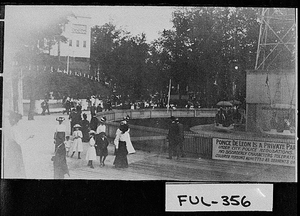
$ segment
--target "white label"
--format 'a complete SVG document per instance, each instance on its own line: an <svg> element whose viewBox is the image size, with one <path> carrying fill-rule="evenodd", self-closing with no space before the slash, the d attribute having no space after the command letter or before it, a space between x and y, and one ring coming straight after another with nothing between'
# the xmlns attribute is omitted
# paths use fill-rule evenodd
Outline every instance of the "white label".
<svg viewBox="0 0 300 216"><path fill-rule="evenodd" d="M273 184L222 184L178 183L166 183L166 201L165 210L168 212L179 212L188 211L192 212L199 211L273 211Z"/></svg>

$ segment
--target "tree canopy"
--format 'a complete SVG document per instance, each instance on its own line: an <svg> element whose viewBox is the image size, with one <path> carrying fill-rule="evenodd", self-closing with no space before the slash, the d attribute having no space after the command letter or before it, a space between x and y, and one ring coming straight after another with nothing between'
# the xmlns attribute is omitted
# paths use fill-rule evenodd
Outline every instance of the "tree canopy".
<svg viewBox="0 0 300 216"><path fill-rule="evenodd" d="M101 26L97 26L92 29L92 39L91 66L94 74L98 73L111 87L117 95L125 100L145 100L154 95L162 97L167 94L169 79L172 79L173 91L180 95L191 94L205 106L211 106L221 99L232 99L245 100L245 81L246 77L245 70L254 68L259 28L257 18L259 10L255 8L224 8L203 7L197 8L181 9L174 11L172 20L174 28L162 30L159 38L151 43L145 42L145 35L133 36L117 28L111 23Z"/></svg>
<svg viewBox="0 0 300 216"><path fill-rule="evenodd" d="M91 30L91 44L90 71L86 72L100 79L101 83L92 84L79 77L71 77L56 73L41 73L37 67L51 66L52 62L47 52L55 42L65 42L66 38L61 35L63 26L68 20L61 18L54 20L52 24L44 28L24 35L24 45L17 58L19 63L28 67L35 65L35 72L31 71L28 79L34 79L41 84L33 89L39 95L48 91L56 91L57 95L72 94L72 89L81 96L87 96L92 93L109 95L113 94L115 99L124 102L161 99L167 96L169 80L172 79L172 93L180 95L190 95L195 100L199 101L202 106L214 106L218 100L229 99L236 99L241 101L245 99L245 90L246 75L245 70L254 68L259 31L258 8L231 8L209 7L198 7L196 8L186 8L175 10L172 17L173 28L163 30L158 38L150 43L146 41L146 34L132 36L129 32L117 28L113 23L107 23L101 26L94 26ZM40 76L36 76L39 72Z"/></svg>

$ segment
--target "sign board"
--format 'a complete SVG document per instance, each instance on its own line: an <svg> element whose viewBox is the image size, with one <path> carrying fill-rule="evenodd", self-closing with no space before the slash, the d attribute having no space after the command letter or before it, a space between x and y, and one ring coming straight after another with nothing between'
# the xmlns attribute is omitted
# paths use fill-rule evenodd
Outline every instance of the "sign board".
<svg viewBox="0 0 300 216"><path fill-rule="evenodd" d="M72 33L79 34L86 34L87 32L87 26L85 25L77 24L73 24L72 27Z"/></svg>
<svg viewBox="0 0 300 216"><path fill-rule="evenodd" d="M287 143L279 143L259 141L239 140L231 139L227 139L213 138L213 145L212 158L215 159L234 161L238 161L268 164L290 166L295 166L295 144Z"/></svg>
<svg viewBox="0 0 300 216"><path fill-rule="evenodd" d="M165 208L166 212L196 212L229 211L273 211L273 184L212 184L168 182L167 181L165 189L166 196L165 203Z"/></svg>

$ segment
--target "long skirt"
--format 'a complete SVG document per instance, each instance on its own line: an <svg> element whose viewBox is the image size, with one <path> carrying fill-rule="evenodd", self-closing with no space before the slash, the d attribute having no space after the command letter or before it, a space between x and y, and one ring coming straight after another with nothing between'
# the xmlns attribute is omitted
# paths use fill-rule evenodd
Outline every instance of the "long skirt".
<svg viewBox="0 0 300 216"><path fill-rule="evenodd" d="M103 148L96 148L96 152L97 156L103 156L101 157L105 156L108 156L108 151L107 147Z"/></svg>
<svg viewBox="0 0 300 216"><path fill-rule="evenodd" d="M58 132L56 133L55 144L55 151L57 147L58 146L65 141L65 132Z"/></svg>
<svg viewBox="0 0 300 216"><path fill-rule="evenodd" d="M68 165L67 167L66 158L66 153L65 146L63 145L59 147L54 157L53 163L54 167L54 179L63 179L65 174L69 174Z"/></svg>
<svg viewBox="0 0 300 216"><path fill-rule="evenodd" d="M3 173L4 178L26 178L25 168L23 160L22 148L21 147L15 140L8 140L8 142L4 142L4 154L3 161L1 161L3 165L4 172Z"/></svg>
<svg viewBox="0 0 300 216"><path fill-rule="evenodd" d="M132 154L136 152L134 148L130 139L129 138L129 142L125 144L128 144L126 146L128 153L128 154Z"/></svg>
<svg viewBox="0 0 300 216"><path fill-rule="evenodd" d="M82 139L80 138L76 138L78 139L74 139L73 144L73 150L72 148L73 152L75 151L79 152L83 152L83 148Z"/></svg>
<svg viewBox="0 0 300 216"><path fill-rule="evenodd" d="M96 150L94 146L89 146L87 152L86 156L86 160L89 160L87 161L92 160L96 160L97 159L96 154Z"/></svg>
<svg viewBox="0 0 300 216"><path fill-rule="evenodd" d="M116 149L116 156L113 164L114 164L116 168L126 168L128 167L128 163L127 156L128 152L126 146L126 142L122 141L119 141L119 147L117 151Z"/></svg>

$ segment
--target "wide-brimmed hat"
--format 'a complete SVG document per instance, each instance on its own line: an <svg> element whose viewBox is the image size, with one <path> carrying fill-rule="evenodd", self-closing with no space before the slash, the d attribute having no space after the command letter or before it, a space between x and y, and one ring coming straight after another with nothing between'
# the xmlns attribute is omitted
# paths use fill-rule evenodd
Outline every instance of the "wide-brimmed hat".
<svg viewBox="0 0 300 216"><path fill-rule="evenodd" d="M99 121L101 122L105 122L106 121L106 117L104 116L105 117L101 117Z"/></svg>
<svg viewBox="0 0 300 216"><path fill-rule="evenodd" d="M64 121L66 119L63 117L58 117L57 116L56 121Z"/></svg>
<svg viewBox="0 0 300 216"><path fill-rule="evenodd" d="M124 120L120 122L120 125L124 125L127 124L127 121Z"/></svg>
<svg viewBox="0 0 300 216"><path fill-rule="evenodd" d="M124 115L123 120L129 121L128 120L130 119L129 115L125 116Z"/></svg>
<svg viewBox="0 0 300 216"><path fill-rule="evenodd" d="M78 124L76 124L72 127L76 128L80 128L82 126Z"/></svg>
<svg viewBox="0 0 300 216"><path fill-rule="evenodd" d="M106 133L104 132L100 132L99 135L102 136L106 136Z"/></svg>
<svg viewBox="0 0 300 216"><path fill-rule="evenodd" d="M91 130L90 129L89 134L95 134L97 133L93 130Z"/></svg>

